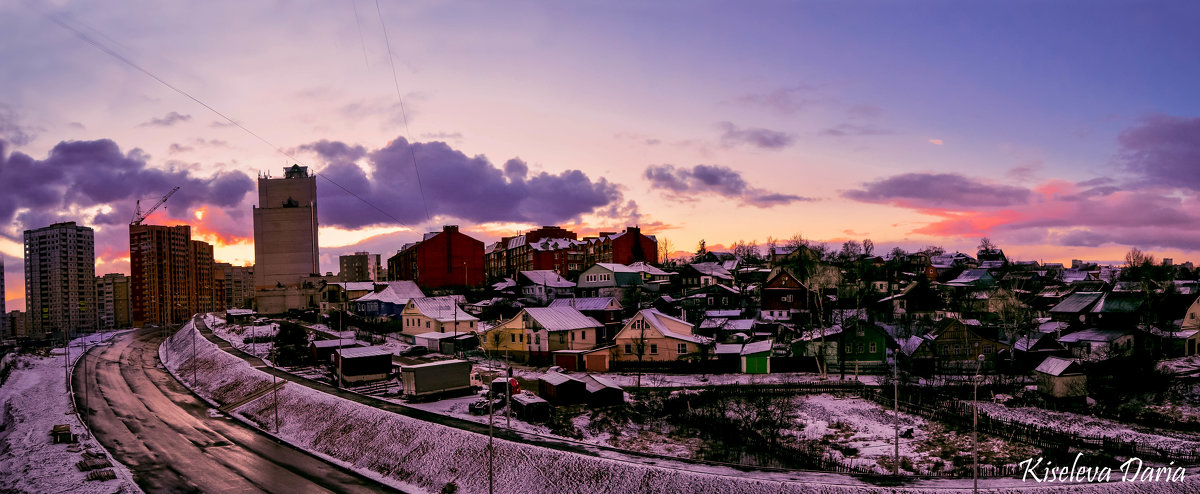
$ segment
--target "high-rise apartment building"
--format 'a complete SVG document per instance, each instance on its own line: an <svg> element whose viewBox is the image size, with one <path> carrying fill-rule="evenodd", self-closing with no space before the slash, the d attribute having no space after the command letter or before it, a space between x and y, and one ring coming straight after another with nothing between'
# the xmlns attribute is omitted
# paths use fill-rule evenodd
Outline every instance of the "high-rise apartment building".
<svg viewBox="0 0 1200 494"><path fill-rule="evenodd" d="M214 259L213 246L203 241L191 240L189 263L191 287L189 294L189 302L194 312L207 313L215 311L216 307L214 300L216 294L214 286Z"/></svg>
<svg viewBox="0 0 1200 494"><path fill-rule="evenodd" d="M357 252L351 255L339 256L339 279L343 282L378 281L384 281L381 276L381 256L378 254L371 254L367 252Z"/></svg>
<svg viewBox="0 0 1200 494"><path fill-rule="evenodd" d="M117 273L112 273L95 278L98 328L103 330L122 329L132 327L132 319L130 285L130 277Z"/></svg>
<svg viewBox="0 0 1200 494"><path fill-rule="evenodd" d="M7 314L5 307L5 301L6 297L5 293L4 256L0 253L0 338L5 339L14 337L9 326Z"/></svg>
<svg viewBox="0 0 1200 494"><path fill-rule="evenodd" d="M185 322L195 313L213 311L213 253L211 244L190 239L190 225L171 226L132 224L130 230L131 299L133 326L138 327L148 324L166 325Z"/></svg>
<svg viewBox="0 0 1200 494"><path fill-rule="evenodd" d="M236 308L252 308L254 293L254 266L233 266L228 263L215 263L213 272L214 280L221 279L221 295L225 309Z"/></svg>
<svg viewBox="0 0 1200 494"><path fill-rule="evenodd" d="M24 255L28 335L32 338L53 338L70 337L83 332L93 332L96 328L94 277L94 233L91 228L80 226L71 221L24 232Z"/></svg>

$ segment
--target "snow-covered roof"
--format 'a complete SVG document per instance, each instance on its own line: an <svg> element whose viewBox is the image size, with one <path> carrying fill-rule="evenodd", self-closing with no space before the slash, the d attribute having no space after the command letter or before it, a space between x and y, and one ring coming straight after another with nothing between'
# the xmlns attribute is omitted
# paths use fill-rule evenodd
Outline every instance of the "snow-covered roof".
<svg viewBox="0 0 1200 494"><path fill-rule="evenodd" d="M439 297L424 297L411 299L411 303L419 312L425 316L440 322L465 321L474 321L478 319L462 310L459 306L455 298L448 296L443 296Z"/></svg>
<svg viewBox="0 0 1200 494"><path fill-rule="evenodd" d="M1121 330L1107 329L1091 328L1065 335L1057 340L1062 343L1072 343L1084 341L1087 342L1112 342L1128 334L1127 332Z"/></svg>
<svg viewBox="0 0 1200 494"><path fill-rule="evenodd" d="M311 343L315 348L327 348L346 347L357 346L355 339L338 340L318 340Z"/></svg>
<svg viewBox="0 0 1200 494"><path fill-rule="evenodd" d="M453 364L464 363L469 363L468 361L459 359L455 359L453 360L446 360L424 363L422 364L406 365L401 368L404 369L419 368L434 367L445 366Z"/></svg>
<svg viewBox="0 0 1200 494"><path fill-rule="evenodd" d="M615 273L633 273L638 272L623 264L611 263L598 263L593 266L599 266L604 269L611 271Z"/></svg>
<svg viewBox="0 0 1200 494"><path fill-rule="evenodd" d="M1055 376L1079 374L1083 373L1082 368L1073 360L1050 356L1043 360L1034 371L1037 372Z"/></svg>
<svg viewBox="0 0 1200 494"><path fill-rule="evenodd" d="M740 344L732 344L716 343L714 350L714 354L721 355L723 354L728 355L740 355L743 345L739 343Z"/></svg>
<svg viewBox="0 0 1200 494"><path fill-rule="evenodd" d="M519 403L522 405L527 406L538 403L549 403L544 399L531 393L522 392L518 394L512 395L511 400Z"/></svg>
<svg viewBox="0 0 1200 494"><path fill-rule="evenodd" d="M582 242L566 238L544 238L529 244L531 249L541 251L545 251L562 250L579 244Z"/></svg>
<svg viewBox="0 0 1200 494"><path fill-rule="evenodd" d="M903 341L900 349L901 353L910 356L916 352L927 339L920 336L911 336Z"/></svg>
<svg viewBox="0 0 1200 494"><path fill-rule="evenodd" d="M414 336L415 339L436 340L459 338L465 337L474 338L474 333L460 331L458 332L432 332L422 333Z"/></svg>
<svg viewBox="0 0 1200 494"><path fill-rule="evenodd" d="M610 304L616 303L613 297L582 297L578 298L560 298L553 300L548 307L573 307L581 311L587 310L590 311L607 310ZM620 308L619 302L614 307Z"/></svg>
<svg viewBox="0 0 1200 494"><path fill-rule="evenodd" d="M493 290L500 291L517 286L515 280L508 278L504 278L502 282L498 282L492 285Z"/></svg>
<svg viewBox="0 0 1200 494"><path fill-rule="evenodd" d="M1015 351L1021 351L1023 352L1028 351L1039 343L1041 339L1047 337L1048 333L1038 332L1040 333L1032 333L1023 337L1019 337L1014 341L1012 346Z"/></svg>
<svg viewBox="0 0 1200 494"><path fill-rule="evenodd" d="M706 318L733 318L741 316L741 310L734 310L712 310L703 312Z"/></svg>
<svg viewBox="0 0 1200 494"><path fill-rule="evenodd" d="M372 347L363 347L341 348L334 350L338 355L344 358L358 358L380 356L386 355L390 357L392 355L389 349L378 346L374 346Z"/></svg>
<svg viewBox="0 0 1200 494"><path fill-rule="evenodd" d="M235 308L233 309L227 309L226 312L227 315L235 316L244 315L249 315L256 314L256 311L249 309L241 309Z"/></svg>
<svg viewBox="0 0 1200 494"><path fill-rule="evenodd" d="M647 322L665 337L700 344L705 344L709 342L709 338L687 334L683 334L672 332L663 320L672 320L691 326L687 321L669 316L654 309L644 309L639 312Z"/></svg>
<svg viewBox="0 0 1200 494"><path fill-rule="evenodd" d="M548 331L561 331L591 328L597 328L604 326L593 318L582 313L576 307L564 306L554 306L550 307L530 307L523 310L540 325Z"/></svg>
<svg viewBox="0 0 1200 494"><path fill-rule="evenodd" d="M732 280L732 275L720 263L714 262L703 262L701 263L694 263L690 265L694 269L702 274Z"/></svg>
<svg viewBox="0 0 1200 494"><path fill-rule="evenodd" d="M392 281L382 290L378 292L374 292L355 299L356 302L372 301L372 300L399 305L406 305L409 300L425 296L416 283L410 280Z"/></svg>
<svg viewBox="0 0 1200 494"><path fill-rule="evenodd" d="M519 272L519 276L523 277L528 280L531 284L557 288L573 288L577 284L564 278L556 272L552 270L530 270Z"/></svg>
<svg viewBox="0 0 1200 494"><path fill-rule="evenodd" d="M628 267L632 270L644 273L653 276L672 276L678 273L667 272L645 262L640 261L630 264Z"/></svg>
<svg viewBox="0 0 1200 494"><path fill-rule="evenodd" d="M611 380L603 376L591 374L587 374L581 379L585 384L586 388L589 393L593 393L607 388L610 389L622 390L624 389Z"/></svg>
<svg viewBox="0 0 1200 494"><path fill-rule="evenodd" d="M1101 298L1104 294L1100 292L1077 292L1068 296L1050 310L1053 313L1076 313L1085 311Z"/></svg>
<svg viewBox="0 0 1200 494"><path fill-rule="evenodd" d="M806 341L819 340L822 336L827 337L834 335L840 334L843 330L842 326L838 325L827 328L815 328L802 332L796 341Z"/></svg>
<svg viewBox="0 0 1200 494"><path fill-rule="evenodd" d="M556 386L572 381L584 383L581 380L558 372L549 372L544 375L539 377L540 380Z"/></svg>
<svg viewBox="0 0 1200 494"><path fill-rule="evenodd" d="M740 354L743 355L751 355L759 353L771 351L773 342L770 340L762 340L745 344L742 348Z"/></svg>

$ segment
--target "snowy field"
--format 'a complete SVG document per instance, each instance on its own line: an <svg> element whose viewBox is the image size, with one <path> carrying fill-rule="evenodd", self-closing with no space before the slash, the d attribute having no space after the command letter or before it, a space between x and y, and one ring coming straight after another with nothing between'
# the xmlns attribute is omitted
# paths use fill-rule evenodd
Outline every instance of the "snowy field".
<svg viewBox="0 0 1200 494"><path fill-rule="evenodd" d="M116 462L86 431L76 414L66 389L64 364L66 359L64 349L56 348L46 357L26 355L17 357L15 368L0 388L0 470L0 492L61 493L90 493L141 492L134 482L128 469ZM75 464L82 460L82 451L105 455L112 464L118 479L106 481L87 481L85 472L78 471ZM54 444L49 433L53 426L66 423L80 438L79 450L72 452L67 444ZM73 364L81 356L85 343L90 347L112 337L114 333L92 335L72 341L70 359Z"/></svg>
<svg viewBox="0 0 1200 494"><path fill-rule="evenodd" d="M264 325L227 325L218 318L207 316L206 323L214 335L230 343L234 348L266 360L274 346L273 341L264 341L261 339L272 338L278 334L279 326L273 323ZM248 339L252 342L244 341Z"/></svg>
<svg viewBox="0 0 1200 494"><path fill-rule="evenodd" d="M1061 412L1032 407L1010 408L1003 405L980 401L979 411L995 418L1052 428L1061 431L1086 436L1111 438L1166 447L1170 449L1189 448L1200 448L1200 434L1166 431L1162 434L1143 432L1134 429L1129 425L1117 421L1068 412Z"/></svg>

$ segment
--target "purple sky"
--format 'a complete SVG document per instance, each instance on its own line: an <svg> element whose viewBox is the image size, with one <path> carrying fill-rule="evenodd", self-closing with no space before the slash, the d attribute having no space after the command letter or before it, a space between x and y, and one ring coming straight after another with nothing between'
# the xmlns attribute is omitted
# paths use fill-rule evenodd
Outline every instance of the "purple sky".
<svg viewBox="0 0 1200 494"><path fill-rule="evenodd" d="M372 202L383 214L321 180L322 269L336 270L336 254L363 249L387 254L441 224L457 224L486 241L544 224L564 224L585 233L637 224L689 251L703 238L710 246L800 234L824 242L871 238L877 246L938 244L970 252L985 234L1018 258L1118 260L1132 246L1181 261L1200 254L1200 59L1199 8L1190 2L950 2L388 2L357 1L288 3L12 2L0 5L0 224L10 305L22 306L21 231L71 219L97 228L98 272L127 272L127 224L135 199L154 200L177 184L182 187L154 221L191 222L200 237L216 243L219 260L252 262L249 215L256 176L298 160ZM63 23L250 129L257 137L86 42Z"/></svg>

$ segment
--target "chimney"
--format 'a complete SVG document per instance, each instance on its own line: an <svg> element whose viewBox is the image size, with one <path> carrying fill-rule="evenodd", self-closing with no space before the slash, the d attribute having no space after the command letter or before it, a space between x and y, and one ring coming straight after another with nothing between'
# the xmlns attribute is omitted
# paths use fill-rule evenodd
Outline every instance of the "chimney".
<svg viewBox="0 0 1200 494"><path fill-rule="evenodd" d="M458 231L458 226L456 225L445 225L443 229L443 232L448 233L457 233Z"/></svg>

